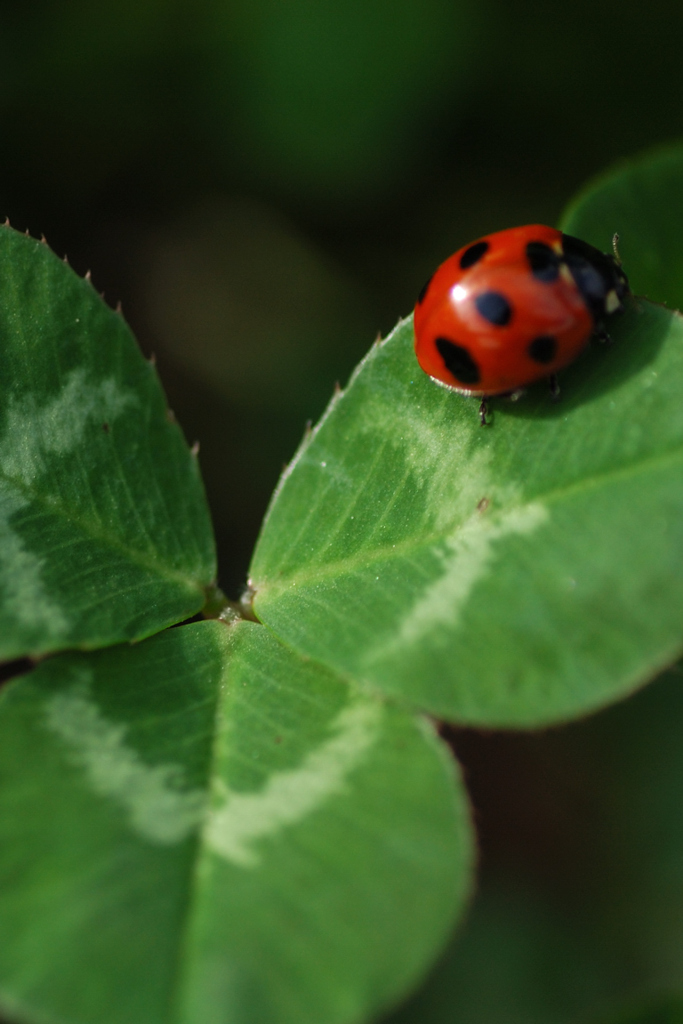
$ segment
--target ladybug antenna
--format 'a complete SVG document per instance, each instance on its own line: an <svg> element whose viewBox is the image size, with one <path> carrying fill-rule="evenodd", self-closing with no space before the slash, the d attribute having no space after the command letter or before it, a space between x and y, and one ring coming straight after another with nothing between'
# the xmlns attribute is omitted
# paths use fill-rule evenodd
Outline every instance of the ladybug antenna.
<svg viewBox="0 0 683 1024"><path fill-rule="evenodd" d="M614 257L618 265L621 265L622 261L619 252L618 248L619 238L619 234L615 232L613 236L612 242L612 246L614 254Z"/></svg>

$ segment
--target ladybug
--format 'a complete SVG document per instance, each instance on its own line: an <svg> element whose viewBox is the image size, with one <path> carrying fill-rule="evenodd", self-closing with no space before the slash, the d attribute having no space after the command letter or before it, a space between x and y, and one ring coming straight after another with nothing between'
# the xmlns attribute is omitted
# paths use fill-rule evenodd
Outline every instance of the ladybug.
<svg viewBox="0 0 683 1024"><path fill-rule="evenodd" d="M457 251L441 265L420 292L414 311L415 349L419 364L428 375L458 392L481 397L480 420L485 426L488 396L519 393L527 385L543 377L549 378L554 398L559 395L555 373L574 360L594 335L609 341L603 322L622 309L629 292L628 280L621 267L614 235L614 256L607 255L587 243L548 226L528 225L490 234Z"/></svg>

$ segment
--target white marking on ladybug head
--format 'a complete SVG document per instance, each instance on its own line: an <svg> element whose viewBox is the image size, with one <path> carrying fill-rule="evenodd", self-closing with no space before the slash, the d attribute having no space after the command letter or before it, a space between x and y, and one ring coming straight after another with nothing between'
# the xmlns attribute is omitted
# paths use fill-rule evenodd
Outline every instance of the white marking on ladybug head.
<svg viewBox="0 0 683 1024"><path fill-rule="evenodd" d="M607 294L605 298L605 310L608 315L619 309L621 304L618 296L615 290L611 289Z"/></svg>
<svg viewBox="0 0 683 1024"><path fill-rule="evenodd" d="M560 275L564 281L568 284L573 284L574 280L573 276L568 266L564 261L560 265Z"/></svg>

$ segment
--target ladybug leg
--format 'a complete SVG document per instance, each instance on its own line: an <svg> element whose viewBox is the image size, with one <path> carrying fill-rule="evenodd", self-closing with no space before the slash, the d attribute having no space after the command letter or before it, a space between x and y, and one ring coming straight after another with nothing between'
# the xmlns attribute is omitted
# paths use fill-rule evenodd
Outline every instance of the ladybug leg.
<svg viewBox="0 0 683 1024"><path fill-rule="evenodd" d="M479 408L480 423L482 427L490 424L489 423L486 418L489 410L488 409L487 398L488 397L484 396L481 401Z"/></svg>
<svg viewBox="0 0 683 1024"><path fill-rule="evenodd" d="M594 336L600 344L600 345L609 346L613 344L613 340L610 335L602 324L599 324L594 331Z"/></svg>
<svg viewBox="0 0 683 1024"><path fill-rule="evenodd" d="M559 401L561 392L556 374L551 374L548 379L551 399L554 402Z"/></svg>

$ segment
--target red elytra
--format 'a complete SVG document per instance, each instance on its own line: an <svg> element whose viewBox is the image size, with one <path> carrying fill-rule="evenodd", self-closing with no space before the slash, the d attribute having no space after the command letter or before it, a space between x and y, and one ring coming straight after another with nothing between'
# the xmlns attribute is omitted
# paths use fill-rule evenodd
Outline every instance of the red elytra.
<svg viewBox="0 0 683 1024"><path fill-rule="evenodd" d="M439 267L422 292L414 311L415 347L418 363L430 376L462 393L484 397L509 393L555 373L573 361L596 330L600 330L603 318L622 308L629 286L618 261L586 243L545 225L528 225L491 234L457 251Z"/></svg>

